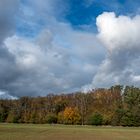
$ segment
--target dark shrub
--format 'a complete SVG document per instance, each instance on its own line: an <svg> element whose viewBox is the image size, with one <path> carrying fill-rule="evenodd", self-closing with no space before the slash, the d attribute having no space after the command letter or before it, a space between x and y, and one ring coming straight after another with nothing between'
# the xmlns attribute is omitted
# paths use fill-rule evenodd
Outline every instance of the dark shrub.
<svg viewBox="0 0 140 140"><path fill-rule="evenodd" d="M54 124L57 123L57 116L53 114L50 114L46 116L46 123L50 124Z"/></svg>
<svg viewBox="0 0 140 140"><path fill-rule="evenodd" d="M91 116L90 117L88 123L91 125L102 125L103 120L103 116L99 113L95 113Z"/></svg>

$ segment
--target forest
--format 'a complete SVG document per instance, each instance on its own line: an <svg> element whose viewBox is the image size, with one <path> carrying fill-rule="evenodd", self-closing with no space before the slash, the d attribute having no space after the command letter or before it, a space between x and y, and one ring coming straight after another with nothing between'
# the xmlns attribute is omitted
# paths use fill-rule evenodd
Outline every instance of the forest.
<svg viewBox="0 0 140 140"><path fill-rule="evenodd" d="M67 94L61 94L57 95L53 94L50 94L44 97L22 97L18 99L13 100L3 99L0 100L0 122L9 123L27 123L46 124L44 123L53 124L58 124L81 125L101 125L124 126L140 126L140 88L132 86L126 86L116 85L109 88L104 88L94 89L87 93L78 92Z"/></svg>

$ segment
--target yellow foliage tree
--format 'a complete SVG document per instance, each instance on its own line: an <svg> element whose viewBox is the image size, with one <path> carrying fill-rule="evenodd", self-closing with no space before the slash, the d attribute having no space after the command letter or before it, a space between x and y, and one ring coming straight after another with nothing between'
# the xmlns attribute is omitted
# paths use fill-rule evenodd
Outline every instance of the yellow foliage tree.
<svg viewBox="0 0 140 140"><path fill-rule="evenodd" d="M63 113L65 123L68 124L80 124L81 120L81 118L78 108L74 107L76 108L69 107L66 107Z"/></svg>

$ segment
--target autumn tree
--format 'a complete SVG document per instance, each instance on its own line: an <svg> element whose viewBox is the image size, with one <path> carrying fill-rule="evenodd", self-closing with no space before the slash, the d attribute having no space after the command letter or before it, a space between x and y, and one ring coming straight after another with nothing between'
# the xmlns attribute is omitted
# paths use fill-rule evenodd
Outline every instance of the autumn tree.
<svg viewBox="0 0 140 140"><path fill-rule="evenodd" d="M81 117L77 108L67 107L66 107L64 111L64 115L63 113L64 117L64 120L65 124L79 124L81 119Z"/></svg>

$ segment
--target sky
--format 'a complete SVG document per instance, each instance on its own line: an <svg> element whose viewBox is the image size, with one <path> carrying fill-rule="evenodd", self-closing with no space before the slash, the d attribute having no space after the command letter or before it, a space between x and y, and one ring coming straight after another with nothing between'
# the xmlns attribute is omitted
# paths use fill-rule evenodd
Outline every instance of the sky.
<svg viewBox="0 0 140 140"><path fill-rule="evenodd" d="M51 93L58 94L65 93L69 93L77 91L81 91L85 92L94 88L107 87L118 84L140 86L140 16L140 0L0 0L0 98L18 98L24 96L45 96Z"/></svg>

